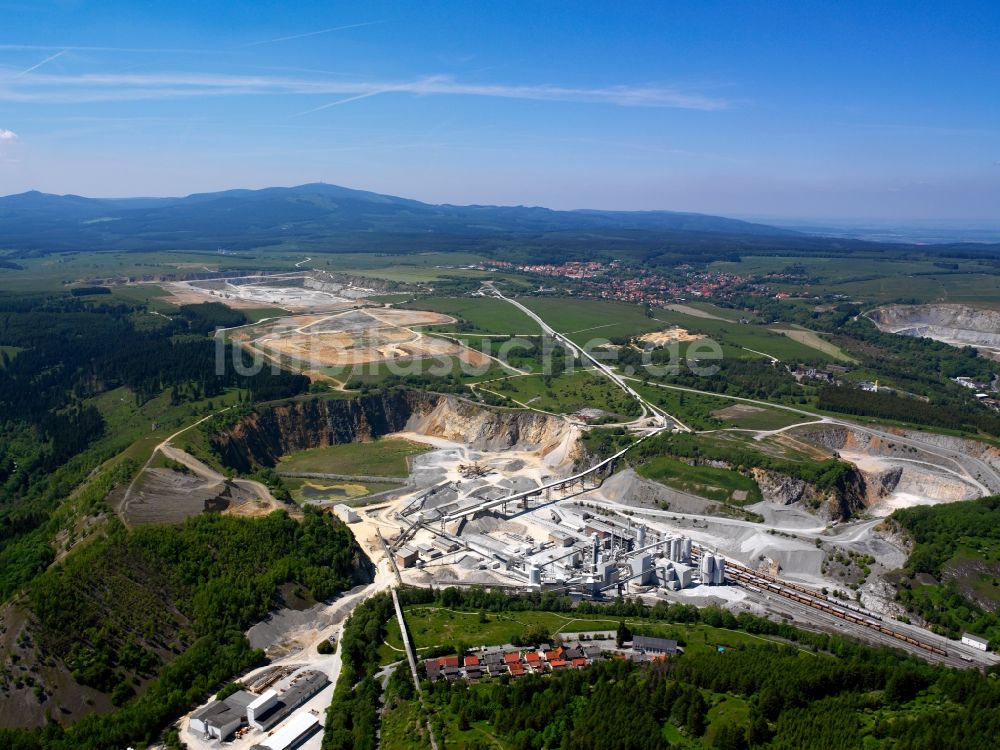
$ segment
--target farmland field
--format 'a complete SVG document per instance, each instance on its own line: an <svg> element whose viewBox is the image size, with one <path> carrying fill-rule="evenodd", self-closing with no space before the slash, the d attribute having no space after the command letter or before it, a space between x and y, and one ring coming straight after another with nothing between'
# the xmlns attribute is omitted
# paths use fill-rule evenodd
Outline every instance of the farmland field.
<svg viewBox="0 0 1000 750"><path fill-rule="evenodd" d="M422 297L403 304L398 307L443 313L468 322L472 327L449 325L434 326L431 330L482 334L521 335L536 335L541 333L539 325L515 307L502 300L486 297Z"/></svg>
<svg viewBox="0 0 1000 750"><path fill-rule="evenodd" d="M597 374L592 370L579 370L571 373L565 373L548 379L541 375L517 376L484 383L482 387L511 398L532 408L560 414L570 414L585 408L595 408L627 418L639 417L639 412L634 401L604 377Z"/></svg>
<svg viewBox="0 0 1000 750"><path fill-rule="evenodd" d="M644 308L640 306L624 303L584 299L523 297L519 301L542 318L556 331L564 334L576 343L583 344L592 339L635 336L664 327L661 323L646 316Z"/></svg>

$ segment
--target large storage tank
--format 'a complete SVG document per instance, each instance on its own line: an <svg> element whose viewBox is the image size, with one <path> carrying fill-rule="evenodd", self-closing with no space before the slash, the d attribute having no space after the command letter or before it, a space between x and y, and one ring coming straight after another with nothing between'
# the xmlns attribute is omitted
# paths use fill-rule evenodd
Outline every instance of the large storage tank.
<svg viewBox="0 0 1000 750"><path fill-rule="evenodd" d="M709 585L713 584L715 565L715 560L714 556L708 553L703 553L700 564L701 580L703 584Z"/></svg>
<svg viewBox="0 0 1000 750"><path fill-rule="evenodd" d="M533 585L540 585L541 581L541 569L536 565L531 565L529 568L529 583Z"/></svg>
<svg viewBox="0 0 1000 750"><path fill-rule="evenodd" d="M689 538L682 538L682 562L688 563L691 561L692 547L692 540Z"/></svg>
<svg viewBox="0 0 1000 750"><path fill-rule="evenodd" d="M672 561L681 561L681 552L682 546L681 539L677 537L670 539L670 551L669 556Z"/></svg>
<svg viewBox="0 0 1000 750"><path fill-rule="evenodd" d="M712 583L716 585L722 585L725 581L725 563L724 559L716 556L714 566Z"/></svg>

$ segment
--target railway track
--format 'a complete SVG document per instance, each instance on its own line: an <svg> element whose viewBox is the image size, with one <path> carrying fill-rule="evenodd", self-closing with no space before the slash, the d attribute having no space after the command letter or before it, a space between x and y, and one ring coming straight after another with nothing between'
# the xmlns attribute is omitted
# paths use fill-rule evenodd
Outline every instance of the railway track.
<svg viewBox="0 0 1000 750"><path fill-rule="evenodd" d="M949 657L948 651L942 648L890 627L877 615L857 607L840 602L828 596L803 586L785 581L771 575L756 571L726 559L726 574L738 584L757 593L773 594L812 608L855 625L866 628L941 657ZM702 550L698 547L692 547L692 556L693 560L700 560Z"/></svg>

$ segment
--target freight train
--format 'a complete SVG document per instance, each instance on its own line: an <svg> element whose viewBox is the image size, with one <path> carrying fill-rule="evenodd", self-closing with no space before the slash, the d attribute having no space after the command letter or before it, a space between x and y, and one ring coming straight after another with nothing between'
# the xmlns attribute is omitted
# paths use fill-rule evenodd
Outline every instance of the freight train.
<svg viewBox="0 0 1000 750"><path fill-rule="evenodd" d="M944 649L888 627L879 616L850 604L843 603L798 584L787 582L770 575L743 566L726 559L726 575L737 583L757 593L772 593L854 624L867 628L945 658L949 653ZM701 548L693 547L692 558L696 560L701 557Z"/></svg>

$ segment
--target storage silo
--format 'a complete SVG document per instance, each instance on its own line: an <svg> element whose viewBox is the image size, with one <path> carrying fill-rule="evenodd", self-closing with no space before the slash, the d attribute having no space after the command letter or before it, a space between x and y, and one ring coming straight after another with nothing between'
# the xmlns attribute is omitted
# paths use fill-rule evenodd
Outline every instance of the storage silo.
<svg viewBox="0 0 1000 750"><path fill-rule="evenodd" d="M533 585L541 585L541 569L536 565L531 565L529 568L529 583Z"/></svg>
<svg viewBox="0 0 1000 750"><path fill-rule="evenodd" d="M715 559L712 583L716 585L723 585L725 581L725 562L723 558L717 556Z"/></svg>
<svg viewBox="0 0 1000 750"><path fill-rule="evenodd" d="M598 563L600 543L599 538L596 532L592 534L592 563L595 567Z"/></svg>
<svg viewBox="0 0 1000 750"><path fill-rule="evenodd" d="M636 546L640 549L646 545L646 529L644 525L639 525L637 532L637 542Z"/></svg>
<svg viewBox="0 0 1000 750"><path fill-rule="evenodd" d="M702 584L709 585L713 584L713 580L715 565L715 560L714 556L708 553L702 553L700 568Z"/></svg>
<svg viewBox="0 0 1000 750"><path fill-rule="evenodd" d="M692 549L692 540L689 538L682 538L682 562L690 563L691 559Z"/></svg>
<svg viewBox="0 0 1000 750"><path fill-rule="evenodd" d="M681 551L682 547L681 538L675 537L670 540L670 546L669 544L670 551L669 556L672 561L680 561L681 557Z"/></svg>

